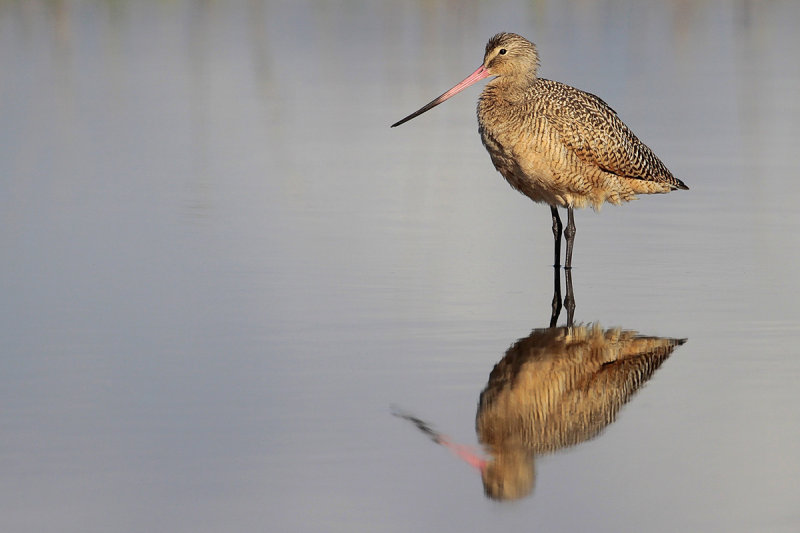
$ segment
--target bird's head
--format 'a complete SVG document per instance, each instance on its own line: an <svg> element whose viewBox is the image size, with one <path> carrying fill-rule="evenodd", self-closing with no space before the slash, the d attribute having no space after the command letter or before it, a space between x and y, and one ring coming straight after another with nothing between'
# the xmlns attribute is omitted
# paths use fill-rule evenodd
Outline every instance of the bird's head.
<svg viewBox="0 0 800 533"><path fill-rule="evenodd" d="M535 81L538 67L538 56L535 45L526 39L516 34L510 33L499 33L490 39L487 44L483 62L479 68L461 82L415 112L395 123L390 127L396 127L433 108L473 84L488 77L495 76L494 82L504 84L508 87L523 87Z"/></svg>
<svg viewBox="0 0 800 533"><path fill-rule="evenodd" d="M519 35L512 33L499 33L490 39L486 46L483 65L490 75L501 78L503 82L508 81L515 83L530 83L535 79L539 64L538 52L534 44Z"/></svg>

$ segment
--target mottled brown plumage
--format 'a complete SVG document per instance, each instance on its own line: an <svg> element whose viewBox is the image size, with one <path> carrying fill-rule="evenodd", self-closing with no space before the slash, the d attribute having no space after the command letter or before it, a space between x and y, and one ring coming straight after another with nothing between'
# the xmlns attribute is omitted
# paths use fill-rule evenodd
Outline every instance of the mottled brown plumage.
<svg viewBox="0 0 800 533"><path fill-rule="evenodd" d="M605 102L596 96L558 82L537 77L538 55L534 45L518 35L502 32L488 42L483 66L497 77L488 83L480 97L478 108L479 132L495 166L512 186L535 201L568 208L590 205L596 208L606 201L615 204L634 199L636 194L658 193L686 187L680 180L676 179L652 151L638 139Z"/></svg>
<svg viewBox="0 0 800 533"><path fill-rule="evenodd" d="M552 452L593 438L614 421L619 410L685 339L676 339L639 336L636 332L617 329L604 330L597 325L538 329L509 348L504 358L496 365L480 398L476 421L477 437L493 457L481 472L487 495L500 499L515 499L528 494L534 485L534 456Z"/></svg>
<svg viewBox="0 0 800 533"><path fill-rule="evenodd" d="M483 63L471 76L419 110L393 125L397 126L432 108L479 80L493 75L481 94L478 106L479 133L495 167L513 187L535 201L550 204L552 213L555 242L555 264L559 265L561 224L556 207L567 207L569 220L564 233L567 239L566 268L570 267L575 230L572 209L588 206L598 208L605 202L617 204L635 199L637 194L665 193L677 189L689 189L684 183L673 176L652 150L642 143L603 100L594 95L555 81L539 78L537 74L539 61L535 44L514 33L499 33L487 43Z"/></svg>

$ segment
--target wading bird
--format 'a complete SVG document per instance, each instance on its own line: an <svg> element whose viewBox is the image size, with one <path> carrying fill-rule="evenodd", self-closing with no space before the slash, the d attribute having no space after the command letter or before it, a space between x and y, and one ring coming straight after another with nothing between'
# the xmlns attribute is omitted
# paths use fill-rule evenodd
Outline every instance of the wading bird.
<svg viewBox="0 0 800 533"><path fill-rule="evenodd" d="M664 193L688 187L671 173L650 148L641 142L610 107L599 97L564 84L536 76L539 60L535 45L517 34L500 32L487 42L482 66L464 80L417 111L392 125L398 126L438 105L477 81L493 76L480 95L477 113L481 138L495 167L513 187L534 201L550 204L555 242L555 266L559 266L562 227L567 244L564 268L571 268L575 229L573 209L589 205L596 209L606 202L617 204L635 199L637 194ZM557 210L559 206L567 209L568 221L564 229Z"/></svg>

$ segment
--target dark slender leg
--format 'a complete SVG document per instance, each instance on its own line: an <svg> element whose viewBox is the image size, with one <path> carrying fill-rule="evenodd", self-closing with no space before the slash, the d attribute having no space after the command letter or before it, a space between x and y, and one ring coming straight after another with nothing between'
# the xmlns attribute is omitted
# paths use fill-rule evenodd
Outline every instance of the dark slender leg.
<svg viewBox="0 0 800 533"><path fill-rule="evenodd" d="M574 221L573 207L568 207L568 222L564 231L564 235L567 243L565 263L565 269L572 269L572 264L571 266L574 238L576 233L576 229Z"/></svg>
<svg viewBox="0 0 800 533"><path fill-rule="evenodd" d="M574 295L571 269L565 269L566 287L566 295L564 299L564 305L567 310L567 326L572 327L573 325L574 313L576 306Z"/></svg>
<svg viewBox="0 0 800 533"><path fill-rule="evenodd" d="M553 224L552 228L554 236L555 243L554 266L559 268L560 264L560 250L562 226L562 223L557 210L556 206L551 206L552 220Z"/></svg>
<svg viewBox="0 0 800 533"><path fill-rule="evenodd" d="M554 268L554 293L551 306L552 308L550 324L550 327L556 327L558 318L562 308L562 301L560 285L560 266L556 265Z"/></svg>

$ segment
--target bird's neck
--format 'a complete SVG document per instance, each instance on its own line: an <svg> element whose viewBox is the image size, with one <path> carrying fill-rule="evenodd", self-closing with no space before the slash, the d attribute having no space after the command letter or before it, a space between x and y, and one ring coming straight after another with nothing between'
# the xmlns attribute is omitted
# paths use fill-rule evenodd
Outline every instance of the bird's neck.
<svg viewBox="0 0 800 533"><path fill-rule="evenodd" d="M537 78L534 72L529 75L509 77L507 76L499 76L487 84L485 92L487 97L494 98L501 98L508 101L519 101L525 99L529 93L530 88L536 83Z"/></svg>

